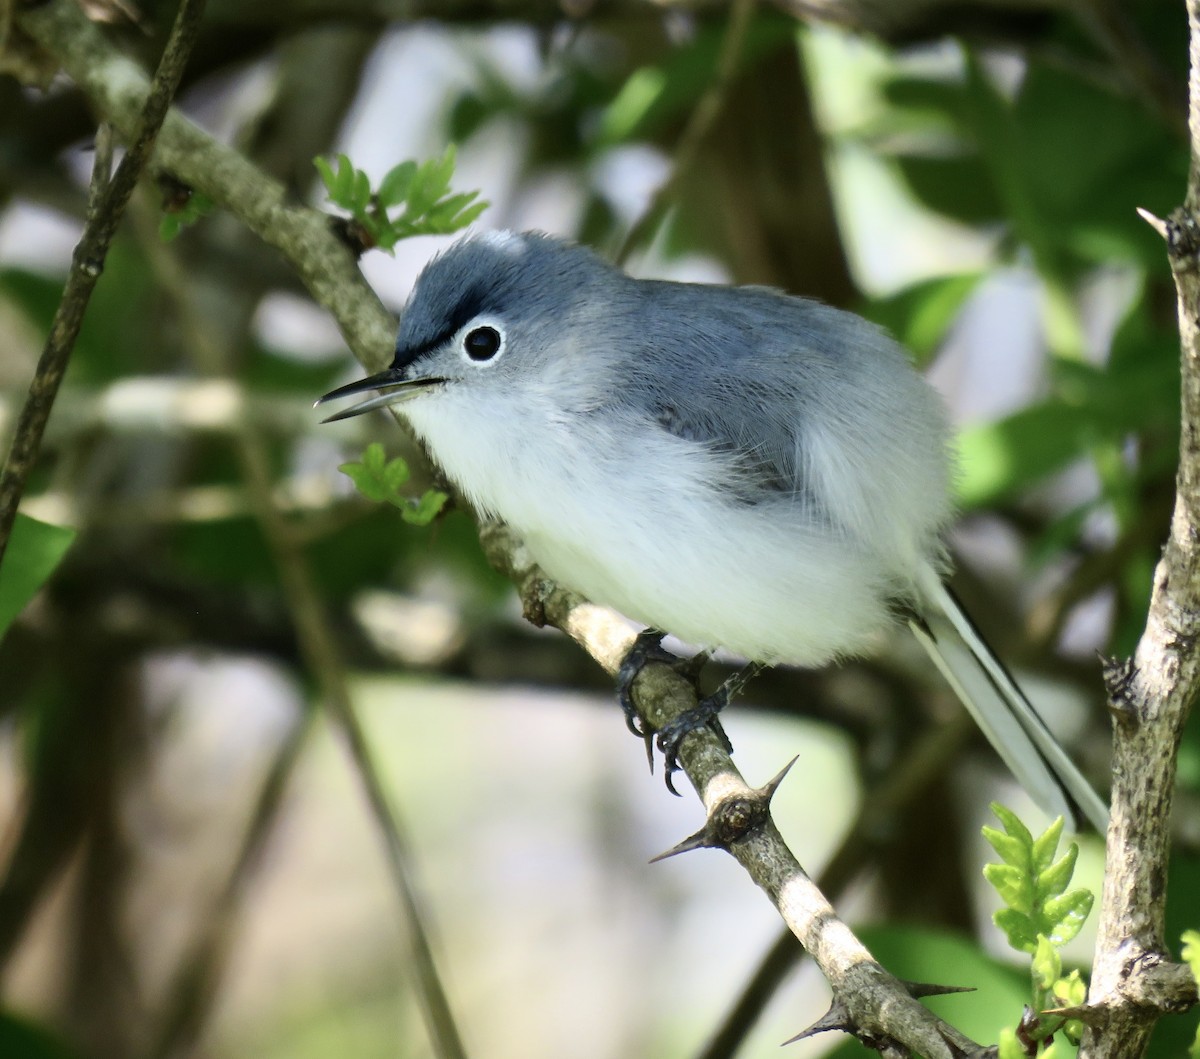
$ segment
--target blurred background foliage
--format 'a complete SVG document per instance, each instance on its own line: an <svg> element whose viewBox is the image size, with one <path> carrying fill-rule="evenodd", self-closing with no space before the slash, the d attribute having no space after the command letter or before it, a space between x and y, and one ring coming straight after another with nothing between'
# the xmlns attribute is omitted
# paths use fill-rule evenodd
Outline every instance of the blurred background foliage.
<svg viewBox="0 0 1200 1059"><path fill-rule="evenodd" d="M398 940L404 930L348 760L321 715L322 687L298 639L295 575L314 585L392 799L410 824L439 954L469 1047L476 1055L689 1056L702 1051L775 935L773 915L714 853L647 869L645 860L695 827L695 807L667 799L625 737L601 677L569 642L525 626L460 510L421 530L357 496L335 469L376 440L415 461L415 491L431 483L428 468L385 415L322 429L310 401L359 370L279 258L217 211L161 242L162 205L181 196L166 180L140 194L94 298L0 584L0 749L1 1056L428 1055ZM1128 652L1143 625L1152 567L1169 523L1178 430L1178 346L1165 248L1135 208L1164 216L1182 199L1187 173L1184 8L1178 2L816 4L802 21L784 4L614 4L414 3L403 20L384 3L213 3L180 103L312 204L324 202L312 157L344 151L376 180L403 159L429 160L458 145L453 191L479 190L492 204L477 226L540 227L587 241L642 274L774 285L864 312L904 340L946 396L961 431L957 589L1102 787L1108 731L1096 655ZM745 770L764 779L797 750L805 756L776 804L791 845L901 978L979 986L973 998L938 998L938 1010L982 1041L1017 1021L1028 984L1003 958L980 875L986 804L996 794L1036 818L965 726L899 809L871 817L871 794L921 757L958 709L899 637L874 658L827 673L776 673L760 680L729 722ZM67 83L36 92L0 76L0 431L9 434L57 300L83 209L92 122L86 101ZM1200 924L1200 732L1193 723L1184 748L1169 906L1171 937ZM821 1014L825 986L803 966L790 971L741 1049L759 1055ZM420 237L362 259L369 281L398 309L421 263L446 241ZM137 19L95 3L113 41L152 63L173 5L142 0ZM1196 1019L1163 1023L1154 1055L1180 1056ZM1099 885L1100 842L1084 837L1079 883ZM791 1054L864 1054L859 1045L818 1038ZM238 455L246 431L263 455L266 489Z"/></svg>

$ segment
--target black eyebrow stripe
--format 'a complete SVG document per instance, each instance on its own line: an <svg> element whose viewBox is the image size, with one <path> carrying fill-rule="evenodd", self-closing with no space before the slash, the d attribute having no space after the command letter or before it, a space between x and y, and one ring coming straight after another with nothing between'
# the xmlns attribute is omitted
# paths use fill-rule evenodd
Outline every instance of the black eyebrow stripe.
<svg viewBox="0 0 1200 1059"><path fill-rule="evenodd" d="M463 296L459 299L444 328L431 338L415 346L411 346L403 350L397 347L391 367L395 369L402 368L431 353L445 344L466 324L485 310L486 292L482 286L477 285L464 292Z"/></svg>

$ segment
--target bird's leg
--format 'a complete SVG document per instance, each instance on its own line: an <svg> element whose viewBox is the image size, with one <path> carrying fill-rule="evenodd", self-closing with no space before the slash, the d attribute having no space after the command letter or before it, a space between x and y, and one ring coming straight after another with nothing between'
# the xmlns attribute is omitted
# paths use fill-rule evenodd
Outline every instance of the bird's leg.
<svg viewBox="0 0 1200 1059"><path fill-rule="evenodd" d="M719 714L750 681L767 667L763 663L751 662L722 683L714 693L700 700L695 707L682 713L657 733L656 744L664 756L665 785L674 793L678 794L673 783L673 774L679 770L678 752L684 736L703 727L709 727L721 740L727 752L732 752L732 746L719 720Z"/></svg>

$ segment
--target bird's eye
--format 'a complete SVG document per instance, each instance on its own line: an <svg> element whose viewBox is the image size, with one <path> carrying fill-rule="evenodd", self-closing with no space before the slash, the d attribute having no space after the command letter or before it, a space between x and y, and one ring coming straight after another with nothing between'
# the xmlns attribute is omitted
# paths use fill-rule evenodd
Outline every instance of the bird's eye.
<svg viewBox="0 0 1200 1059"><path fill-rule="evenodd" d="M481 326L471 330L464 338L463 347L468 356L475 361L486 361L492 359L499 352L502 342L501 335L496 328L489 326Z"/></svg>

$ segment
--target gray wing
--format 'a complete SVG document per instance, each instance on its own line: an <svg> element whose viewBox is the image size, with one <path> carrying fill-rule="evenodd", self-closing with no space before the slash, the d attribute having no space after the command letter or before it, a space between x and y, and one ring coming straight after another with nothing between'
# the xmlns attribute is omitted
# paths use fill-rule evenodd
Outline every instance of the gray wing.
<svg viewBox="0 0 1200 1059"><path fill-rule="evenodd" d="M702 392L694 390L682 401L677 394L645 394L645 410L662 429L673 436L700 443L727 460L730 472L727 478L714 484L742 503L757 504L784 497L801 497L812 502L796 460L797 442L795 421L774 424L766 430L761 429L766 422L760 415L756 432L752 436L737 429L737 424L752 422L748 415L755 411L752 397L736 388L722 387L721 399L726 402L725 410L740 400L746 408L719 417L709 414L710 403Z"/></svg>
<svg viewBox="0 0 1200 1059"><path fill-rule="evenodd" d="M647 309L631 316L635 330L626 341L639 351L632 362L630 383L619 399L633 404L670 434L704 444L729 460L730 474L722 485L744 503L772 502L786 497L819 509L823 507L805 470L803 458L805 431L847 414L853 419L855 394L871 388L855 385L862 372L891 368L912 374L897 346L860 318L830 307L763 288L726 288L647 281L643 285Z"/></svg>

